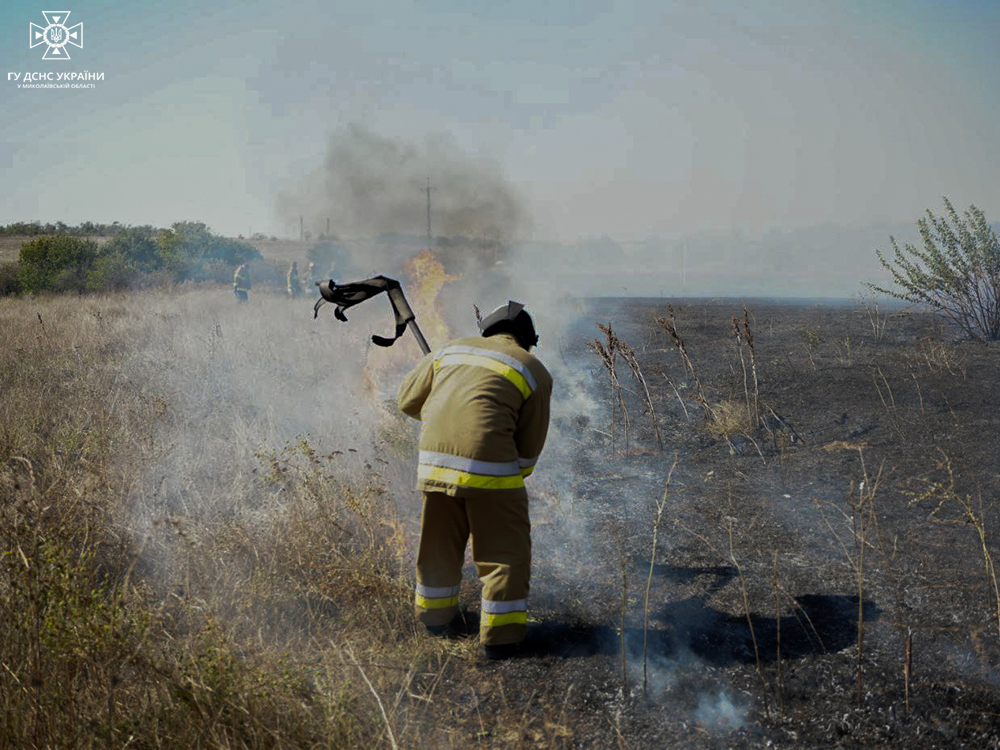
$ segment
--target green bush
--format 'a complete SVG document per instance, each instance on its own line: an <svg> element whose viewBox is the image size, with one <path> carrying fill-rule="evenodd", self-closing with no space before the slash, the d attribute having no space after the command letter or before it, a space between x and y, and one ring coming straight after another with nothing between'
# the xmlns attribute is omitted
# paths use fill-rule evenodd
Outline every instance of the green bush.
<svg viewBox="0 0 1000 750"><path fill-rule="evenodd" d="M86 286L89 291L119 290L127 288L138 282L140 275L140 269L138 264L126 254L120 251L111 253L102 253L88 274Z"/></svg>
<svg viewBox="0 0 1000 750"><path fill-rule="evenodd" d="M170 229L158 230L148 226L131 228L115 225L115 235L104 245L64 234L37 237L21 247L20 268L15 271L5 266L0 275L0 294L49 291L100 291L137 285L191 280L230 283L235 268L242 263L262 260L260 252L249 244L214 234L202 222L177 222Z"/></svg>
<svg viewBox="0 0 1000 750"><path fill-rule="evenodd" d="M156 232L148 227L127 228L119 232L101 248L101 255L120 255L132 262L139 271L146 272L156 270L162 266L162 261L156 239Z"/></svg>
<svg viewBox="0 0 1000 750"><path fill-rule="evenodd" d="M45 291L85 291L87 276L98 256L98 247L95 242L64 235L55 235L37 238L24 244L20 251L20 265L18 276L23 292L34 293Z"/></svg>
<svg viewBox="0 0 1000 750"><path fill-rule="evenodd" d="M18 274L19 267L19 263L15 262L8 262L4 263L0 263L0 296L19 295L22 289Z"/></svg>
<svg viewBox="0 0 1000 750"><path fill-rule="evenodd" d="M198 281L218 281L231 280L233 271L238 265L263 258L260 252L249 244L217 235L211 232L203 222L175 222L170 229L161 231L156 237L157 255L161 267L172 271L175 281L193 280Z"/></svg>
<svg viewBox="0 0 1000 750"><path fill-rule="evenodd" d="M87 290L92 291L122 289L144 283L148 284L150 276L163 267L165 263L159 254L155 230L148 227L124 228L98 249L98 256L87 276Z"/></svg>
<svg viewBox="0 0 1000 750"><path fill-rule="evenodd" d="M948 199L944 198L946 215L937 217L928 209L925 217L917 221L922 240L922 249L906 243L901 249L895 239L890 237L894 258L889 262L878 248L876 254L883 267L890 272L898 289L886 289L873 284L868 285L871 289L908 302L926 305L973 337L995 341L1000 339L1000 242L995 229L989 225L983 212L973 205L960 217Z"/></svg>

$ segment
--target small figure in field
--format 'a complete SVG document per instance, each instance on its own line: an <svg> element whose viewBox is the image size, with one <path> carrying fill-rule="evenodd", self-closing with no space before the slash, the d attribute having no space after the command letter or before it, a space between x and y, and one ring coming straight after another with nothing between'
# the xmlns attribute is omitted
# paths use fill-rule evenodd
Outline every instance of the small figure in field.
<svg viewBox="0 0 1000 750"><path fill-rule="evenodd" d="M251 281L249 271L246 264L241 264L235 271L233 280L234 294L240 303L248 301L248 293L251 288Z"/></svg>
<svg viewBox="0 0 1000 750"><path fill-rule="evenodd" d="M311 287L316 285L322 280L317 277L316 265L314 261L310 260L307 267L307 285Z"/></svg>
<svg viewBox="0 0 1000 750"><path fill-rule="evenodd" d="M521 303L509 301L479 322L482 337L462 337L425 356L400 386L397 403L404 413L423 422L419 444L418 488L423 493L423 511L417 557L415 610L417 617L433 635L449 635L459 612L459 595L465 549L471 535L473 563L483 584L480 635L487 659L512 657L526 636L531 557L530 519L524 479L533 472L548 430L552 377L540 361L528 352L538 341L532 319Z"/></svg>
<svg viewBox="0 0 1000 750"><path fill-rule="evenodd" d="M297 261L293 261L291 266L286 273L286 293L289 298L299 298L302 294L302 287L297 266Z"/></svg>

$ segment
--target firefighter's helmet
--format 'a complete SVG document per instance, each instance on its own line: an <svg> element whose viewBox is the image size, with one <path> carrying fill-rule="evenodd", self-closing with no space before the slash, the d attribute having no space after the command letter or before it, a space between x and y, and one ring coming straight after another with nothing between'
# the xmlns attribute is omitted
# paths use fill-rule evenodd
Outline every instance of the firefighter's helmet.
<svg viewBox="0 0 1000 750"><path fill-rule="evenodd" d="M512 333L527 350L538 343L538 336L535 330L532 317L525 308L524 304L513 300L508 300L506 304L500 306L479 321L479 327L481 334L485 337L501 333Z"/></svg>

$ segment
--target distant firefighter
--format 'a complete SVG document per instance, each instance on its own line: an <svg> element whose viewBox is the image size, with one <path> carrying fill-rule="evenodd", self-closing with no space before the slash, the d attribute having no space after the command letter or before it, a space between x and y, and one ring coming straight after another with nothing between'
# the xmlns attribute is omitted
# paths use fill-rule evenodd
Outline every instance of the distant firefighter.
<svg viewBox="0 0 1000 750"><path fill-rule="evenodd" d="M297 261L293 261L291 266L286 273L286 293L289 298L299 298L302 294L302 287L297 266Z"/></svg>
<svg viewBox="0 0 1000 750"><path fill-rule="evenodd" d="M466 544L471 534L473 562L482 581L481 639L487 659L512 657L526 634L531 555L530 524L524 478L531 474L544 444L548 428L552 377L529 351L537 342L533 321L521 303L509 301L480 322L481 337L459 338L423 358L399 388L398 403L404 413L422 422L419 446L418 488L423 494L423 512L416 564L416 615L432 634L446 634L459 612L459 595Z"/></svg>
<svg viewBox="0 0 1000 750"><path fill-rule="evenodd" d="M307 267L307 285L310 287L314 286L322 280L318 276L315 261L310 260Z"/></svg>
<svg viewBox="0 0 1000 750"><path fill-rule="evenodd" d="M233 279L234 294L240 302L244 302L248 301L248 293L251 288L251 281L249 271L246 264L241 264L235 271Z"/></svg>

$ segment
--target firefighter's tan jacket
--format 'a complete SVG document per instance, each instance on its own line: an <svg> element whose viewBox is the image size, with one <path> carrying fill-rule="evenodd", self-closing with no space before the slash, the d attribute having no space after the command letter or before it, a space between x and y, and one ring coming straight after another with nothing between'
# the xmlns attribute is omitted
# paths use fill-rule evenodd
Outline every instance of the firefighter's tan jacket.
<svg viewBox="0 0 1000 750"><path fill-rule="evenodd" d="M235 270L233 282L235 291L249 291L251 288L251 284L249 271L245 265L241 265Z"/></svg>
<svg viewBox="0 0 1000 750"><path fill-rule="evenodd" d="M302 288L298 273L297 266L292 265L286 273L286 292L288 296L295 297L301 296Z"/></svg>
<svg viewBox="0 0 1000 750"><path fill-rule="evenodd" d="M502 334L493 336L460 338L425 356L400 386L397 403L404 413L422 421L419 449L418 488L464 498L524 496L524 478L532 472L543 447L548 428L552 378L540 361L520 346L512 335Z"/></svg>

